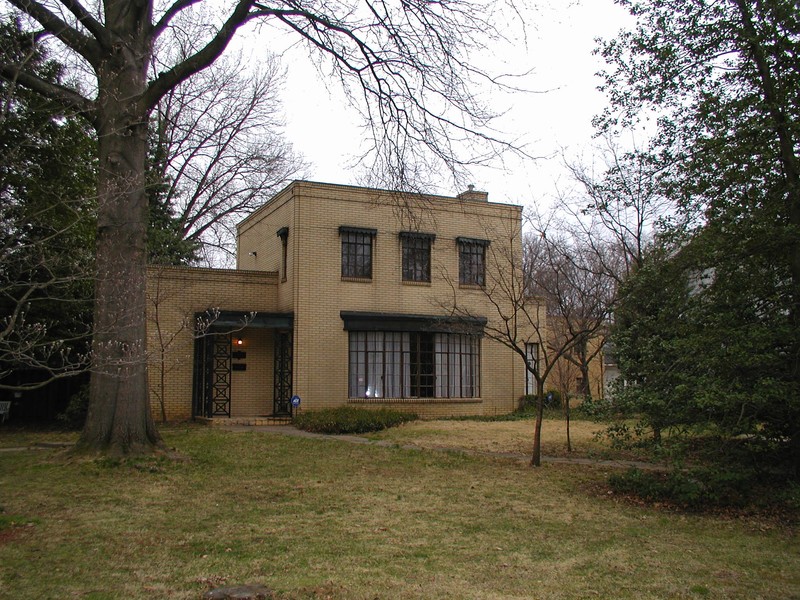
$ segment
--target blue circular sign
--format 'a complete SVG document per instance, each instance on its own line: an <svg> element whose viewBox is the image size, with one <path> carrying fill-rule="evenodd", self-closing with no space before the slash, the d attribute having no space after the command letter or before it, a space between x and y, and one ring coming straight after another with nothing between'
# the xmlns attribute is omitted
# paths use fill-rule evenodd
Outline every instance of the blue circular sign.
<svg viewBox="0 0 800 600"><path fill-rule="evenodd" d="M298 395L294 395L290 400L293 407L297 407L301 404L301 399Z"/></svg>

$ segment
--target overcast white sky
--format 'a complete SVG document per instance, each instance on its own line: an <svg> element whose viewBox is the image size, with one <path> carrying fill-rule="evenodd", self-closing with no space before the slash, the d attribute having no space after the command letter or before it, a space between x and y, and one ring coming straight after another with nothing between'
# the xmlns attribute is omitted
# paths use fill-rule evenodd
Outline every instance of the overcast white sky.
<svg viewBox="0 0 800 600"><path fill-rule="evenodd" d="M553 193L556 185L563 189L570 185L562 170L562 150L570 156L587 154L592 135L591 118L603 109L605 101L596 88L599 81L594 74L602 67L602 60L592 54L596 37L612 38L625 22L626 14L610 0L583 0L579 2L552 0L560 7L540 8L526 16L529 27L527 45L517 44L497 48L497 55L488 59L499 61L501 71L522 73L534 69L526 87L547 93L520 93L501 101L508 105L509 111L498 124L500 129L522 137L530 154L545 157L534 161L509 158L504 168L472 170L472 180L477 188L489 192L489 200L527 205L545 202ZM358 171L350 167L361 137L356 115L344 105L341 98L328 92L311 64L303 56L292 60L289 54L288 75L285 91L286 136L311 165L309 176L312 180L344 184L357 184ZM431 191L448 195L455 194L462 190L443 189Z"/></svg>

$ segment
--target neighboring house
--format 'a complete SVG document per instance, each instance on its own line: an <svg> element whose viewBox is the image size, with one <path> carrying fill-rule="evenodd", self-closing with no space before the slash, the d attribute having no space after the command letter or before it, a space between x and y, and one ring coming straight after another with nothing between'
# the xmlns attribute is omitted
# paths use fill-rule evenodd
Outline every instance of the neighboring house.
<svg viewBox="0 0 800 600"><path fill-rule="evenodd" d="M620 372L617 362L616 350L612 342L606 341L604 345L602 355L603 359L602 363L603 371L603 375L602 379L604 392L606 397L610 397L612 385L616 379L620 376Z"/></svg>
<svg viewBox="0 0 800 600"><path fill-rule="evenodd" d="M509 349L483 335L487 320L498 319L497 310L484 293L488 273L505 267L496 263L498 256L517 257L521 246L521 207L488 202L488 194L470 189L456 198L399 193L373 189L295 181L238 225L237 270L161 267L149 267L148 341L153 414L171 420L205 417L291 416L293 396L301 398L300 411L347 405L399 408L428 416L507 413L515 409L525 389L526 375L523 361ZM453 317L455 300L473 316L466 318Z"/></svg>
<svg viewBox="0 0 800 600"><path fill-rule="evenodd" d="M606 355L608 342L604 342L602 334L597 334L588 339L586 351L588 358L588 383L586 374L582 373L580 366L581 361L574 350L570 354L558 358L547 380L547 388L559 391L562 395L569 394L571 398L582 399L588 394L595 399L601 399L606 396L607 390L605 382L607 375Z"/></svg>

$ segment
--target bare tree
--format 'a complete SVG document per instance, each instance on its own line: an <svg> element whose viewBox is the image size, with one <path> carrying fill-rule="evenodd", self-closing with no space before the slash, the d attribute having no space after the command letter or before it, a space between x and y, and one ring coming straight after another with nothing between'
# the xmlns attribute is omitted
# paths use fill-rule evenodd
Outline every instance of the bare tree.
<svg viewBox="0 0 800 600"><path fill-rule="evenodd" d="M46 240L37 240L35 244L18 245L0 248L0 262L4 266L0 283L0 304L4 313L0 318L0 389L30 390L42 387L57 379L74 376L87 368L90 361L88 342L91 336L91 325L80 318L61 320L62 315L84 311L91 295L87 293L88 269L86 264L74 261L69 266L73 274L62 272L63 265L39 251ZM36 373L36 378L18 377L24 371ZM14 255L34 253L22 258L21 265ZM60 315L52 310L54 304L60 305Z"/></svg>
<svg viewBox="0 0 800 600"><path fill-rule="evenodd" d="M548 322L547 350L556 357L552 369L560 385L567 432L567 444L570 451L570 394L572 390L566 381L572 381L575 371L579 374L580 392L585 399L591 396L590 375L591 364L603 349L604 333L616 293L617 281L603 268L611 264L614 259L596 255L603 247L573 233L553 229L551 221L532 217L531 228L524 241L526 279L530 292L545 304Z"/></svg>
<svg viewBox="0 0 800 600"><path fill-rule="evenodd" d="M524 242L526 273L531 293L546 302L551 338L558 347L560 339L572 341L570 351L563 354L563 358L576 366L580 374L581 384L579 392L586 397L590 396L590 364L602 352L603 340L602 334L612 311L618 285L616 275L623 260L615 247L587 237L577 236L575 231L554 230L552 221L534 217L531 221L531 229Z"/></svg>
<svg viewBox="0 0 800 600"><path fill-rule="evenodd" d="M637 149L624 151L615 137L604 137L602 147L596 149L599 165L577 162L567 163L567 167L578 188L559 196L549 215L533 215L530 220L532 232L526 239L525 249L528 281L532 284L531 292L545 301L554 345L560 346L559 339L570 340L570 350L563 353L563 360L571 362L579 369L583 397L590 396L590 365L601 353L612 317L619 285L642 265L646 251L663 220L671 218L674 213L673 206L664 195L661 178L670 166L658 161L648 152Z"/></svg>
<svg viewBox="0 0 800 600"><path fill-rule="evenodd" d="M574 349L584 339L593 336L602 324L603 319L574 321L574 327L551 330L551 321L569 316L580 309L575 304L581 296L576 287L583 284L572 265L573 248L560 238L542 235L538 239L528 236L523 247L522 234L518 227L505 232L487 231L487 238L494 240L486 249L485 284L476 291L493 310L491 315L478 315L470 305L469 295L458 289L458 283L449 280L452 292L447 300L439 303L454 315L471 318L486 317L485 336L509 348L521 358L530 376L536 383L536 416L531 464L539 467L541 463L541 435L546 381L561 358Z"/></svg>
<svg viewBox="0 0 800 600"><path fill-rule="evenodd" d="M564 415L566 426L566 440L567 452L572 452L570 421L571 416L570 411L570 401L573 390L571 384L576 378L580 372L574 361L568 360L566 356L556 362L552 372L556 380L556 388L560 394L561 402L561 407ZM553 385L551 380L550 385Z"/></svg>
<svg viewBox="0 0 800 600"><path fill-rule="evenodd" d="M97 361L92 374L87 421L79 442L79 448L117 453L146 452L162 445L150 411L146 365L145 269L148 202L145 187L149 115L166 94L219 59L237 31L249 24L261 24L261 36L268 36L274 26L294 33L315 55L323 57L362 108L371 132L377 166L401 187L407 186L420 165L431 164L453 173L478 156L485 157L505 147L486 131L490 116L476 101L475 80L489 78L468 63L467 50L492 37L492 11L479 3L381 2L338 0L315 2L238 0L219 9L193 47L191 54L163 67L151 81L147 76L154 49L168 44L177 17L190 14L200 3L195 0L175 0L157 8L151 0L107 0L91 7L77 0L4 0L40 28L33 38L38 43L52 43L84 67L95 80L81 88L50 82L29 71L23 62L3 59L0 75L85 116L95 129L98 143L98 203L93 354ZM482 142L483 153L458 154L453 143L461 140Z"/></svg>
<svg viewBox="0 0 800 600"><path fill-rule="evenodd" d="M608 136L601 138L602 146L595 148L598 165L572 161L566 163L567 169L579 188L558 198L557 209L572 218L563 220L561 227L583 237L593 252L598 265L610 276L620 282L641 266L645 252L650 244L661 220L669 218L674 212L674 206L663 194L660 178L670 166L643 149L623 150L617 138Z"/></svg>
<svg viewBox="0 0 800 600"><path fill-rule="evenodd" d="M235 254L235 224L256 209L292 179L302 178L305 165L279 133L282 126L278 94L283 74L276 58L268 56L260 61L261 70L249 73L240 56L222 58L213 65L168 92L157 105L153 115L154 155L159 158L160 175L169 185L164 199L179 222L185 239L200 242L205 264L228 263ZM188 56L188 50L184 47L181 55Z"/></svg>

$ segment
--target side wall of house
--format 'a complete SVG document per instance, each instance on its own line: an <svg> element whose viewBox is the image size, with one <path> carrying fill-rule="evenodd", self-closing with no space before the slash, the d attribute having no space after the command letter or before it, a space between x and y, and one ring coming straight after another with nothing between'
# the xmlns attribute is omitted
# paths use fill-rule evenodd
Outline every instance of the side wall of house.
<svg viewBox="0 0 800 600"><path fill-rule="evenodd" d="M150 266L148 270L147 293L148 301L147 312L149 372L151 409L156 420L181 421L192 417L192 402L196 321L195 315L210 309L247 312L256 311L277 312L277 273L268 272ZM272 359L271 332L266 330L245 329L241 332L250 363L261 367L232 373L232 416L258 414L264 414L265 390L270 390L272 383Z"/></svg>
<svg viewBox="0 0 800 600"><path fill-rule="evenodd" d="M290 186L272 198L269 202L238 225L237 246L237 268L242 270L269 271L277 273L276 298L276 311L281 312L292 312L294 308L296 283L297 257L302 255L296 230L296 215L294 197L291 192L293 188ZM277 233L285 228L287 229L286 265L283 264L283 242Z"/></svg>
<svg viewBox="0 0 800 600"><path fill-rule="evenodd" d="M577 399L580 394L580 383L581 373L578 366L565 357L560 357L556 363L547 382L547 388L558 390L561 394L568 393ZM603 362L603 351L597 347L602 342L602 338L596 337L590 340L588 350L592 357L589 361L589 389L591 396L595 399L602 399L605 395L605 370Z"/></svg>

